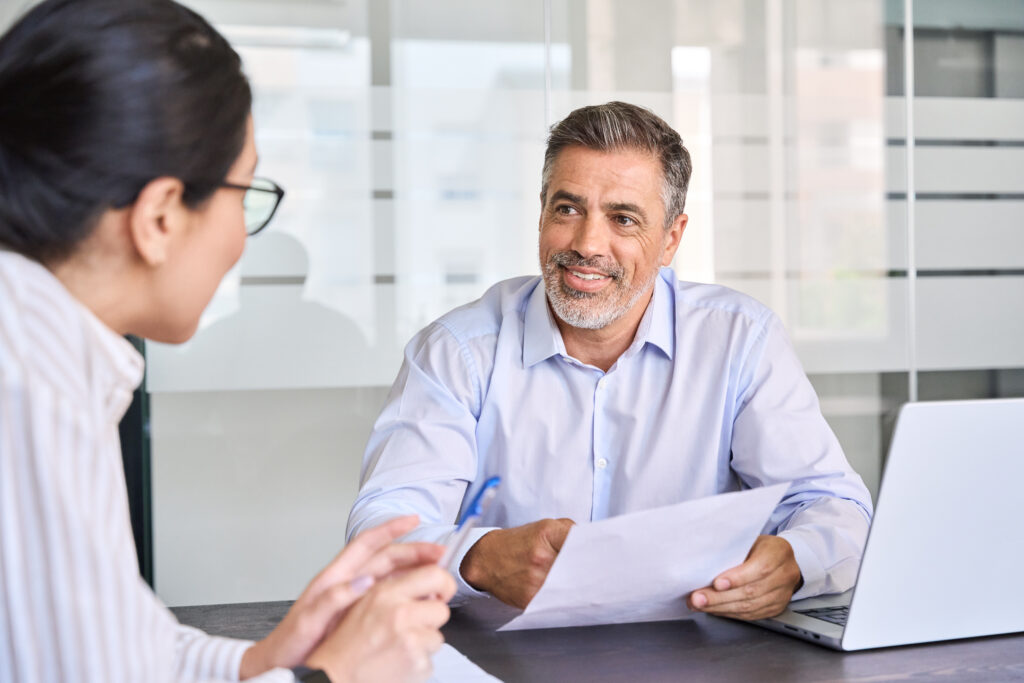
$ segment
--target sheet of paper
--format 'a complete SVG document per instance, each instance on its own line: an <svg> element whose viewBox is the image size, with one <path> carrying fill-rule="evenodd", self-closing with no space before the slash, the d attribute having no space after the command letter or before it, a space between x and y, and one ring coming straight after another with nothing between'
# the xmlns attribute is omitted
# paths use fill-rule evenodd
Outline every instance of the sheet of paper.
<svg viewBox="0 0 1024 683"><path fill-rule="evenodd" d="M575 526L571 530L544 583L524 612L497 630L515 630L679 619L691 616L683 596L708 584L721 572L741 563L790 484L783 484L718 495Z"/></svg>
<svg viewBox="0 0 1024 683"><path fill-rule="evenodd" d="M502 683L499 679L487 673L450 645L445 644L432 658L434 673L427 683Z"/></svg>

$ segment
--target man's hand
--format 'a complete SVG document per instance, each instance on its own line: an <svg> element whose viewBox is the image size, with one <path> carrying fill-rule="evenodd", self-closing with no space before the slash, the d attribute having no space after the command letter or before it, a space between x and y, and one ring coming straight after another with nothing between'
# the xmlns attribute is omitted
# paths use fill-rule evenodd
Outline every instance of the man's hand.
<svg viewBox="0 0 1024 683"><path fill-rule="evenodd" d="M790 545L784 538L768 535L760 535L754 543L744 563L726 571L714 579L712 585L695 591L688 596L687 604L691 610L747 620L753 620L775 616L783 611L802 582L802 577Z"/></svg>
<svg viewBox="0 0 1024 683"><path fill-rule="evenodd" d="M488 592L503 602L522 609L526 606L541 587L574 521L564 518L559 519L545 519L522 526L509 529L495 530L484 535L465 555L460 568L461 574L469 585L478 590Z"/></svg>

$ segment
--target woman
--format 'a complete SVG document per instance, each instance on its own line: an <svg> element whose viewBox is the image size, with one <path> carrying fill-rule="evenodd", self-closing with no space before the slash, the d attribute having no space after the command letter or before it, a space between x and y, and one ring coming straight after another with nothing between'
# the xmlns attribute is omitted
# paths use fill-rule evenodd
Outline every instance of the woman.
<svg viewBox="0 0 1024 683"><path fill-rule="evenodd" d="M222 276L240 258L246 236L266 226L283 193L275 184L252 178L256 163L249 88L236 53L201 17L169 0L49 0L35 7L0 39L0 681L148 681L255 678L267 681L415 680L427 676L455 582L436 565L441 549L429 544L391 544L417 524L414 517L394 520L355 539L307 588L278 627L259 644L211 637L180 625L137 575L116 428L142 375L142 359L122 337L129 333L164 342L182 342L191 337Z"/></svg>

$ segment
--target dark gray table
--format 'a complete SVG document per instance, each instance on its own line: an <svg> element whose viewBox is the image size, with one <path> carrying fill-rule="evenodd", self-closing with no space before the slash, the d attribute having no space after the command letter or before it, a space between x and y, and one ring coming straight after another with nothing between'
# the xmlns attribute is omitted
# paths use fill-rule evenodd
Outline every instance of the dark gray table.
<svg viewBox="0 0 1024 683"><path fill-rule="evenodd" d="M1024 680L1024 634L851 653L838 653L745 624L701 615L686 621L498 633L494 629L517 612L491 599L456 609L444 631L447 641L484 669L508 683L525 682L627 681L631 683L656 683L662 681L753 681L758 683L856 681L863 683L885 681L999 681ZM267 634L286 612L289 602L262 603L174 608L179 620L214 634L257 639Z"/></svg>

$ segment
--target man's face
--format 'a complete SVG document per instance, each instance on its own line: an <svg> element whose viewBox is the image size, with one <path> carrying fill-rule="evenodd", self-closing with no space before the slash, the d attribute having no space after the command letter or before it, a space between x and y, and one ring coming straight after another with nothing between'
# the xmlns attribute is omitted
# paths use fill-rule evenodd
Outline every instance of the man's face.
<svg viewBox="0 0 1024 683"><path fill-rule="evenodd" d="M686 221L686 215L678 217L667 230L661 192L663 180L660 163L653 155L638 150L596 151L581 147L568 147L561 152L554 162L540 221L540 261L548 298L557 316L569 326L588 329L604 328L625 316L628 320L639 319L645 309L660 266L669 264L678 246Z"/></svg>

